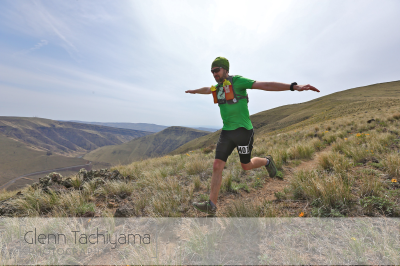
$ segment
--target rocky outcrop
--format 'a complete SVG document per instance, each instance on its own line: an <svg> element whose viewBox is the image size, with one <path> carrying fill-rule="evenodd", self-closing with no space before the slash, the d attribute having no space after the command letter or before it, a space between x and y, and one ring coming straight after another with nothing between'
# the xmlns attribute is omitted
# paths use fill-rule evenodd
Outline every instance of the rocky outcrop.
<svg viewBox="0 0 400 266"><path fill-rule="evenodd" d="M36 190L41 190L45 193L51 194L54 193L59 194L68 192L74 190L82 190L85 183L92 182L96 188L105 185L106 181L119 181L123 182L130 181L134 181L131 176L123 176L118 170L110 171L108 169L94 170L87 171L86 169L82 169L77 173L77 179L65 178L60 174L55 172L51 173L46 176L38 179L40 181L31 185L31 189ZM19 216L21 212L13 202L16 199L24 199L25 195L19 191L16 195L6 200L0 201L0 216L5 216L12 217ZM118 211L118 217L126 217L133 216L133 207L127 206ZM129 195L122 194L119 198L125 198Z"/></svg>
<svg viewBox="0 0 400 266"><path fill-rule="evenodd" d="M133 179L129 175L125 177L124 176L120 174L118 170L110 171L108 169L94 170L88 171L84 169L81 169L78 174L79 180L80 178L83 182L87 182L92 180L96 178L100 178L100 179L105 181L107 180L118 181L129 180Z"/></svg>
<svg viewBox="0 0 400 266"><path fill-rule="evenodd" d="M17 194L10 198L2 201L0 201L0 217L2 216L11 217L18 216L18 215L20 212L18 208L11 203L14 200L23 197L23 195L20 190Z"/></svg>
<svg viewBox="0 0 400 266"><path fill-rule="evenodd" d="M63 178L61 174L54 172L53 172L44 177L40 178L39 177L39 182L34 183L30 186L34 189L42 189L44 192L49 193L52 191L58 193L60 193L69 189L73 189L73 183L71 178Z"/></svg>

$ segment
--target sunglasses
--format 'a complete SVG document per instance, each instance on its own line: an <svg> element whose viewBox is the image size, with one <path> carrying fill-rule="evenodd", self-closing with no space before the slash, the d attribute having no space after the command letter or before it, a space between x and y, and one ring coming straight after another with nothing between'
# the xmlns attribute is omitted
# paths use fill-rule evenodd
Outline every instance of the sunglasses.
<svg viewBox="0 0 400 266"><path fill-rule="evenodd" d="M211 73L214 73L212 74L217 73L221 70L222 67L216 67L218 68L211 69Z"/></svg>

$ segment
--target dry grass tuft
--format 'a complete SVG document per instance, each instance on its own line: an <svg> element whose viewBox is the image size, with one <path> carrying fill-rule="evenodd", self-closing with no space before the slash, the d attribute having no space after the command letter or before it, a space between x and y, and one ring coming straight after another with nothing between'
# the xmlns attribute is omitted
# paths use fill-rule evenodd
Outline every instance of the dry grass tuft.
<svg viewBox="0 0 400 266"><path fill-rule="evenodd" d="M99 195L110 196L118 195L123 197L130 196L136 189L136 184L134 183L129 182L129 183L118 181L109 181L102 185L103 186L94 185L94 190L92 190L92 193L95 193Z"/></svg>
<svg viewBox="0 0 400 266"><path fill-rule="evenodd" d="M392 118L396 120L400 120L400 113L397 113L393 115Z"/></svg>
<svg viewBox="0 0 400 266"><path fill-rule="evenodd" d="M26 193L24 198L18 199L12 203L19 207L26 216L39 216L47 214L51 214L51 216L60 217L80 216L85 213L90 212L94 214L95 210L95 204L88 202L88 195L80 191L74 191L67 193L56 194L55 192L45 193L40 190L31 190Z"/></svg>
<svg viewBox="0 0 400 266"><path fill-rule="evenodd" d="M314 147L315 151L319 151L323 149L325 146L324 142L317 138L315 138L311 140L310 144Z"/></svg>
<svg viewBox="0 0 400 266"><path fill-rule="evenodd" d="M360 184L359 196L362 198L369 196L378 196L378 197L382 194L383 188L383 184L380 180L377 174L373 171L362 171L357 177Z"/></svg>
<svg viewBox="0 0 400 266"><path fill-rule="evenodd" d="M0 191L0 201L2 201L10 198L16 194L16 191L7 191L4 189Z"/></svg>
<svg viewBox="0 0 400 266"><path fill-rule="evenodd" d="M340 173L345 172L350 169L353 165L349 159L348 159L343 155L337 152L323 152L316 158L318 165L322 167L322 169L330 171L335 171L336 173Z"/></svg>
<svg viewBox="0 0 400 266"><path fill-rule="evenodd" d="M196 176L193 181L194 181L194 191L199 191L201 188L201 180L199 176Z"/></svg>
<svg viewBox="0 0 400 266"><path fill-rule="evenodd" d="M203 153L208 154L214 151L216 147L216 146L217 145L213 144L207 147L202 150Z"/></svg>
<svg viewBox="0 0 400 266"><path fill-rule="evenodd" d="M233 186L232 175L228 174L230 175L224 176L223 175L221 186L221 192L232 192L234 191Z"/></svg>
<svg viewBox="0 0 400 266"><path fill-rule="evenodd" d="M396 153L390 153L386 155L382 161L382 165L383 165L387 174L394 177L399 177L400 175L400 154Z"/></svg>
<svg viewBox="0 0 400 266"><path fill-rule="evenodd" d="M200 174L204 172L209 168L212 167L212 163L201 157L198 156L194 157L193 155L193 158L191 158L186 162L185 167L186 171L188 175L195 175Z"/></svg>
<svg viewBox="0 0 400 266"><path fill-rule="evenodd" d="M297 199L306 199L314 203L318 208L322 206L335 209L343 208L353 197L351 193L351 182L347 176L321 171L312 170L310 171L302 171L296 172L290 184L293 195Z"/></svg>
<svg viewBox="0 0 400 266"><path fill-rule="evenodd" d="M313 146L308 143L306 144L299 144L289 148L289 158L293 160L294 159L311 159L315 151L314 146Z"/></svg>

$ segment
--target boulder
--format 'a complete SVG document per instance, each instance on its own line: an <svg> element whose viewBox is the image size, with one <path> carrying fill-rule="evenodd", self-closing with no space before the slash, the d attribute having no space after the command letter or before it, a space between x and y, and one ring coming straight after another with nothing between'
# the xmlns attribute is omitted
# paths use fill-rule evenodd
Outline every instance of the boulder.
<svg viewBox="0 0 400 266"><path fill-rule="evenodd" d="M11 217L15 217L19 213L19 209L15 206L12 204L11 204L10 200L8 200L0 202L0 217L2 216Z"/></svg>
<svg viewBox="0 0 400 266"><path fill-rule="evenodd" d="M114 215L114 217L132 217L136 216L134 205L134 203L132 202L128 202L128 203L122 206L117 209Z"/></svg>
<svg viewBox="0 0 400 266"><path fill-rule="evenodd" d="M49 186L47 186L43 188L43 192L50 194L51 192L52 191L56 193L57 194L61 194L63 192L69 191L68 190L65 186L55 183Z"/></svg>
<svg viewBox="0 0 400 266"><path fill-rule="evenodd" d="M67 188L69 188L73 187L72 180L72 179L68 177L69 178L66 178L60 183Z"/></svg>

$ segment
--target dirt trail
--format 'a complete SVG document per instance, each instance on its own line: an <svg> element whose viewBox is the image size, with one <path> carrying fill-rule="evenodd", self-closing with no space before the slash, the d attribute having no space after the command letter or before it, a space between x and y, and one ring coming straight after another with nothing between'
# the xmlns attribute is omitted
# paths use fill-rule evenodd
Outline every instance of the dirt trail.
<svg viewBox="0 0 400 266"><path fill-rule="evenodd" d="M329 146L319 152L315 153L312 160L306 161L302 163L297 167L295 169L296 171L303 170L309 170L314 169L316 168L318 164L318 160L317 159L319 155L326 152L330 152L332 150L332 146Z"/></svg>

